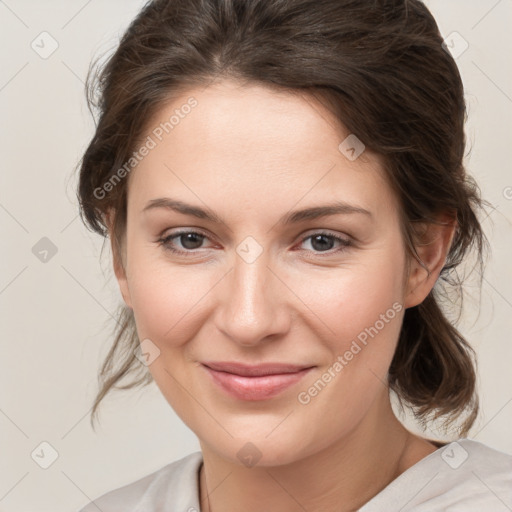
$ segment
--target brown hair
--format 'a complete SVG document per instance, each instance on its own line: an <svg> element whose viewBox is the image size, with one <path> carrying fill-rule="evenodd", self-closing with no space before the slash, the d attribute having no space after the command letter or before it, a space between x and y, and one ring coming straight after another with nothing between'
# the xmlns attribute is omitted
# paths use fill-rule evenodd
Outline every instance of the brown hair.
<svg viewBox="0 0 512 512"><path fill-rule="evenodd" d="M403 238L411 257L419 258L414 248L420 241L415 226L419 222L435 222L436 214L448 211L456 214L457 228L444 268L434 288L421 305L407 309L389 375L389 387L423 424L429 419L443 418L445 427L467 412L459 433L465 436L478 414L475 352L441 309L442 296L455 291L462 298L462 281L456 269L470 249L474 249L481 269L487 242L476 213L484 204L476 184L464 169L466 107L462 82L455 60L442 46L443 40L436 23L426 6L419 0L158 0L148 2L126 31L116 51L98 73L90 67L87 84L90 112L99 111L96 131L81 161L78 195L82 220L93 230L107 237L106 213L113 209L114 264L120 264L126 225L127 179L121 180L106 194L98 192L129 159L143 133L142 129L155 112L174 95L188 88L227 78L311 94L329 107L345 127L382 158L386 174L399 200ZM99 376L100 388L93 405L92 426L101 400L112 389L124 389L152 382L152 376L133 354L139 345L132 311L122 303L119 311L114 343L106 357ZM133 377L124 387L117 384L128 375ZM447 304L460 310L462 303Z"/></svg>

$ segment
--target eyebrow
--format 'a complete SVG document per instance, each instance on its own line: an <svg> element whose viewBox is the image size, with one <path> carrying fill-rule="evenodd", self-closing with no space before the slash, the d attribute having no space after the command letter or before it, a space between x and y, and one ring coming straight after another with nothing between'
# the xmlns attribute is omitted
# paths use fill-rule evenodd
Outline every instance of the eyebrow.
<svg viewBox="0 0 512 512"><path fill-rule="evenodd" d="M338 201L324 205L317 206L289 212L282 217L279 222L284 225L294 224L302 221L315 219L323 217L341 214L363 214L369 217L373 217L371 212L359 206L354 205L341 201ZM160 208L175 211L182 214L189 215L202 219L208 220L214 223L220 223L225 224L224 220L214 212L208 208L203 208L186 203L182 201L166 197L150 200L142 211L144 213L151 210Z"/></svg>

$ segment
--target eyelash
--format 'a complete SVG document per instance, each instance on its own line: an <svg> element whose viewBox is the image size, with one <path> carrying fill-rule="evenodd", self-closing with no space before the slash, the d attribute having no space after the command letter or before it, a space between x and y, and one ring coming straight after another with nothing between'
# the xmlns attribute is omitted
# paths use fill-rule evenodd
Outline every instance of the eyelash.
<svg viewBox="0 0 512 512"><path fill-rule="evenodd" d="M328 256L342 252L352 245L352 241L325 231L319 231L304 237L300 242L300 244L309 239L321 235L331 238L337 242L338 242L342 245L337 249L331 249L327 251L316 251L306 250L307 252L311 252L321 257L325 255ZM188 250L181 250L174 248L169 241L182 235L187 234L195 234L207 239L208 237L204 234L200 232L191 230L182 230L184 231L179 231L165 237L162 237L157 240L158 245L164 247L164 249L176 254L188 257L198 251L200 249Z"/></svg>

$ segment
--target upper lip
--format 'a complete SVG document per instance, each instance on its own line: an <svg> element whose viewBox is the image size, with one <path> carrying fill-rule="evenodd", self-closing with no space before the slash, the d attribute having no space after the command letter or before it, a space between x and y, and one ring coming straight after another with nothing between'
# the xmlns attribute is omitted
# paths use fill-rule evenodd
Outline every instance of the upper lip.
<svg viewBox="0 0 512 512"><path fill-rule="evenodd" d="M294 373L313 367L310 365L299 365L276 363L269 363L256 365L252 365L236 362L220 362L209 361L201 363L211 369L243 376L262 376L279 374Z"/></svg>

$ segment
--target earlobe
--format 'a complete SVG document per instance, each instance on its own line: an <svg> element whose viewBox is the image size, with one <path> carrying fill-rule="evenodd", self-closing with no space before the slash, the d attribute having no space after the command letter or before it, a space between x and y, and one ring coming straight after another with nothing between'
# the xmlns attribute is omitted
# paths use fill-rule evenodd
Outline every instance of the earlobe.
<svg viewBox="0 0 512 512"><path fill-rule="evenodd" d="M423 265L412 256L407 281L406 294L404 300L404 307L407 308L415 306L423 302L433 288L446 261L455 233L457 224L453 217L444 216L439 219L439 223L432 223L424 224L425 229L421 236L421 240L416 246L416 251Z"/></svg>

